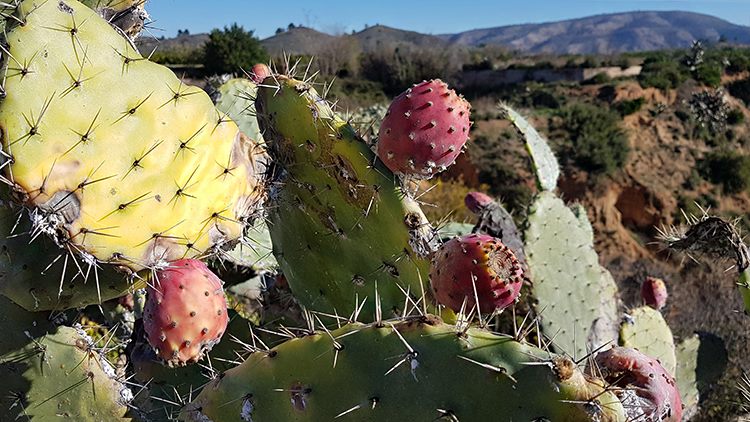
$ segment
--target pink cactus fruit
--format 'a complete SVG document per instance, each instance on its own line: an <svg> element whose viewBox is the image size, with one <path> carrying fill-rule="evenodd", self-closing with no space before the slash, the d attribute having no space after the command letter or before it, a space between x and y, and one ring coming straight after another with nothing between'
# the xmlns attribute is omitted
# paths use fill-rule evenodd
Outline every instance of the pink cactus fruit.
<svg viewBox="0 0 750 422"><path fill-rule="evenodd" d="M249 75L252 81L257 84L261 84L267 77L271 76L272 73L268 65L262 63L258 63L252 67L251 71Z"/></svg>
<svg viewBox="0 0 750 422"><path fill-rule="evenodd" d="M625 408L632 415L632 420L680 422L682 418L682 401L674 377L666 371L658 361L632 348L620 347L615 347L596 355L596 362L607 381L612 383L617 387L614 391L618 394Z"/></svg>
<svg viewBox="0 0 750 422"><path fill-rule="evenodd" d="M429 80L413 86L393 100L380 127L377 148L378 156L393 173L419 179L429 178L454 163L468 139L470 127L470 104L440 80Z"/></svg>
<svg viewBox="0 0 750 422"><path fill-rule="evenodd" d="M474 307L478 298L480 311L485 314L506 308L517 300L525 277L521 266L512 251L498 239L484 234L470 234L452 239L441 246L434 256L430 272L430 281L436 300L454 311L458 312L466 300L466 311Z"/></svg>
<svg viewBox="0 0 750 422"><path fill-rule="evenodd" d="M653 277L647 277L641 287L641 295L644 303L649 306L657 310L661 310L665 306L668 296L667 288L663 280Z"/></svg>
<svg viewBox="0 0 750 422"><path fill-rule="evenodd" d="M464 201L467 208L473 213L478 214L489 205L495 201L489 196L481 192L474 191L469 193L465 196Z"/></svg>
<svg viewBox="0 0 750 422"><path fill-rule="evenodd" d="M158 355L170 366L182 366L188 363L196 362L220 340L226 329L228 321L227 306L221 280L201 261L193 259L184 259L170 263L168 268L158 271L149 284L148 295L144 309L143 321L148 341Z"/></svg>

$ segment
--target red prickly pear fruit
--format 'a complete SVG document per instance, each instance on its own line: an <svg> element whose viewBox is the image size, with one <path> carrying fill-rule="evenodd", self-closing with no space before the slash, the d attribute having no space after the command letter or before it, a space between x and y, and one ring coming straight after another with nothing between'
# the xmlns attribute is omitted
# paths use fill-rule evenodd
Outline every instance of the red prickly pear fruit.
<svg viewBox="0 0 750 422"><path fill-rule="evenodd" d="M665 306L668 296L667 287L662 279L651 277L647 277L641 287L641 295L644 303L649 306L657 310L661 310Z"/></svg>
<svg viewBox="0 0 750 422"><path fill-rule="evenodd" d="M454 238L442 245L433 258L430 273L430 281L436 300L441 304L457 312L461 310L465 300L467 311L476 305L475 288L480 310L484 314L506 308L517 300L525 277L522 267L512 251L498 239L484 234L470 234Z"/></svg>
<svg viewBox="0 0 750 422"><path fill-rule="evenodd" d="M221 280L201 261L193 259L184 259L170 263L169 267L158 271L149 284L147 298L143 314L144 327L149 344L155 349L156 354L170 366L180 366L196 362L220 340L227 327L228 319L227 306Z"/></svg>
<svg viewBox="0 0 750 422"><path fill-rule="evenodd" d="M473 213L478 214L486 207L495 201L491 197L481 192L470 192L465 196L464 201L467 208Z"/></svg>
<svg viewBox="0 0 750 422"><path fill-rule="evenodd" d="M632 414L634 420L677 422L682 421L682 401L674 377L664 369L657 360L646 355L635 349L623 347L615 347L597 355L595 360L598 365L596 372L601 371L607 381L613 383L617 388L613 389L620 398L628 412Z"/></svg>
<svg viewBox="0 0 750 422"><path fill-rule="evenodd" d="M470 126L470 104L440 80L429 80L413 86L393 100L380 127L377 148L377 155L393 173L418 179L429 178L454 163L468 139Z"/></svg>
<svg viewBox="0 0 750 422"><path fill-rule="evenodd" d="M250 73L250 78L253 82L257 84L261 84L267 77L271 76L272 73L269 67L265 64L260 63L253 66Z"/></svg>

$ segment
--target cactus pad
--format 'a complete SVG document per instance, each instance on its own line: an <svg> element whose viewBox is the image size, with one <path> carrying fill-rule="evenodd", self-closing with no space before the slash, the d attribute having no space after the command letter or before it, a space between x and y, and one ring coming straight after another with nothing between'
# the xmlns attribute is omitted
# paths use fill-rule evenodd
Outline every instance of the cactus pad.
<svg viewBox="0 0 750 422"><path fill-rule="evenodd" d="M232 121L214 108L208 96L196 87L186 86L170 71L143 58L127 40L90 9L73 0L39 2L28 0L20 2L12 19L8 19L7 40L9 54L4 54L3 72L7 94L0 105L0 115L4 152L13 158L6 165L8 179L13 183L19 200L36 209L38 226L56 236L58 242L105 262L116 263L137 270L184 257L203 256L210 248L235 240L256 210L262 190L256 177L255 144L240 133Z"/></svg>
<svg viewBox="0 0 750 422"><path fill-rule="evenodd" d="M624 421L624 412L617 399L594 380L587 380L568 358L551 357L548 353L509 338L472 328L459 335L454 328L433 319L408 319L403 321L378 325L351 324L331 332L322 332L288 341L270 351L251 354L244 363L208 384L194 401L186 407L181 416L188 421L253 421L275 420L302 421L347 420L369 421L404 420L451 420L472 421L487 420Z"/></svg>
<svg viewBox="0 0 750 422"><path fill-rule="evenodd" d="M0 326L5 334L0 352L0 372L3 382L0 386L0 420L50 420L62 417L78 421L109 421L124 420L128 410L127 405L133 394L120 380L116 379L113 367L92 347L92 340L81 330L68 327L54 328L47 320L47 315L42 313L26 313L6 299L0 296Z"/></svg>
<svg viewBox="0 0 750 422"><path fill-rule="evenodd" d="M532 159L539 186L544 190L552 191L557 187L557 183L560 173L560 168L555 156L547 142L527 120L507 104L501 103L500 108L507 118L516 128L520 132L524 139L526 147Z"/></svg>
<svg viewBox="0 0 750 422"><path fill-rule="evenodd" d="M46 236L40 236L33 240L32 224L25 210L4 205L0 209L0 248L3 252L0 256L0 292L28 311L60 310L83 307L122 296L134 289L146 287L142 280L134 279L116 271L112 266L97 267L94 263L83 261L76 255L62 249Z"/></svg>
<svg viewBox="0 0 750 422"><path fill-rule="evenodd" d="M670 374L675 374L676 366L675 346L672 332L660 312L648 306L643 306L632 310L624 317L620 332L620 342L622 346L634 348L649 356L657 359Z"/></svg>
<svg viewBox="0 0 750 422"><path fill-rule="evenodd" d="M577 358L582 358L590 351L606 343L617 340L618 313L617 308L617 287L610 273L599 264L598 256L593 246L590 225L586 224L560 199L550 192L541 192L530 209L526 234L526 252L532 280L532 293L538 302L538 309L541 313L541 325L545 336L554 339L558 352L566 352Z"/></svg>
<svg viewBox="0 0 750 422"><path fill-rule="evenodd" d="M279 167L270 185L269 202L269 228L274 247L274 253L294 294L301 304L311 309L348 315L365 302L361 315L365 318L375 318L376 291L387 316L404 309L406 291L417 298L426 290L429 262L423 257L431 252L436 237L418 205L403 194L392 173L376 160L371 150L316 92L309 84L282 76L275 76L278 86L268 86L270 78L259 89L256 104L259 120L270 153Z"/></svg>

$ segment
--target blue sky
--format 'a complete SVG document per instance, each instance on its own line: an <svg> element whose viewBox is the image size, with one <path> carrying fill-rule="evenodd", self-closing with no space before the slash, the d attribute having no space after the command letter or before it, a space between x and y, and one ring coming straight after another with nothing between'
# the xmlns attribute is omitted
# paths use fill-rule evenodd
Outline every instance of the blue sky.
<svg viewBox="0 0 750 422"><path fill-rule="evenodd" d="M254 29L257 36L264 38L273 34L277 27L285 27L291 22L315 28L326 32L337 33L363 29L365 25L381 24L399 28L434 34L459 32L464 30L521 23L542 22L580 17L596 14L638 10L684 10L714 15L738 24L750 26L750 0L534 0L435 0L431 1L413 0L351 0L347 1L285 0L279 1L259 0L151 0L148 8L155 21L153 35L175 36L178 29L189 29L191 33L207 32L211 29L236 22L248 29Z"/></svg>

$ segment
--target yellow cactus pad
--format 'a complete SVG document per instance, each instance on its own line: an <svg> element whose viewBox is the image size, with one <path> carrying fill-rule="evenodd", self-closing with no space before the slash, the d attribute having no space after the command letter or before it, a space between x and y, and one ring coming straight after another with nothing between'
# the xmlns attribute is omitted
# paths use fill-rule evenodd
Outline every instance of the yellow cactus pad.
<svg viewBox="0 0 750 422"><path fill-rule="evenodd" d="M208 96L198 88L184 85L169 69L145 60L129 43L93 11L75 1L23 0L8 23L7 42L9 54L2 54L6 96L0 105L0 126L4 151L11 158L5 167L6 177L14 184L20 199L29 206L37 207L42 227L57 234L58 240L106 262L113 262L137 270L184 257L200 257L213 247L238 238L246 222L254 215L262 196L258 160L263 154L255 143L240 133L235 123L214 108Z"/></svg>

